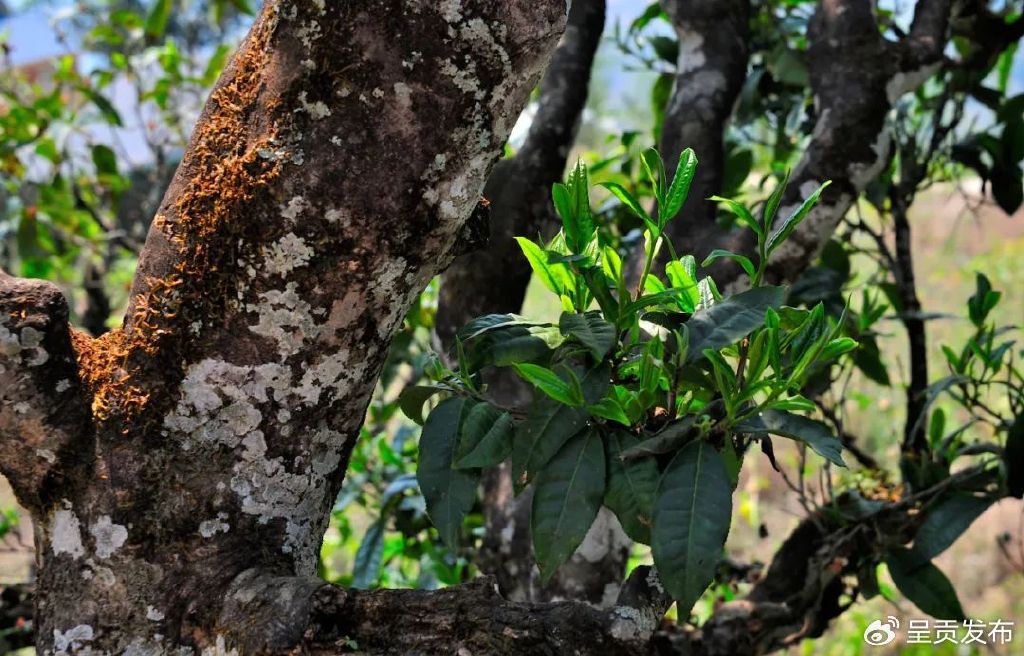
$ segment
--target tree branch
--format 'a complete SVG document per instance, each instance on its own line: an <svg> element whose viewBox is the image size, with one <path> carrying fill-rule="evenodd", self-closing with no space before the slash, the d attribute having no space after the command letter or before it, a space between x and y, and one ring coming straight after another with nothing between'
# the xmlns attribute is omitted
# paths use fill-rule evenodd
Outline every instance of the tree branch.
<svg viewBox="0 0 1024 656"><path fill-rule="evenodd" d="M21 504L37 513L56 499L72 471L84 465L89 445L90 416L88 404L81 388L68 321L68 306L61 292L52 284L37 280L16 279L0 271L0 469L10 482Z"/></svg>

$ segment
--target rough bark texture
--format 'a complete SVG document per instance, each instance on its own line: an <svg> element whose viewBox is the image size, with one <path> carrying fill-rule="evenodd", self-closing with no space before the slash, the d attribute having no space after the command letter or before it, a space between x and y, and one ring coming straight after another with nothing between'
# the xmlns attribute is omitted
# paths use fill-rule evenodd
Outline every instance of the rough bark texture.
<svg viewBox="0 0 1024 656"><path fill-rule="evenodd" d="M435 330L443 348L449 349L459 328L475 317L491 313L517 313L521 308L532 271L513 237L551 234L557 224L550 196L552 184L561 181L586 101L592 66L605 24L605 1L591 0L572 4L565 32L542 82L538 108L525 141L514 157L498 162L483 191L490 204L490 239L486 248L458 258L443 275ZM483 485L486 532L476 560L482 571L495 577L502 593L513 601L548 601L554 599L575 599L606 605L614 601L625 572L630 544L612 514L605 512L574 557L546 585L542 585L533 559L529 526L531 491L514 497L507 467L487 472ZM529 401L529 390L517 377L496 375L489 382L489 394L505 406L521 406Z"/></svg>
<svg viewBox="0 0 1024 656"><path fill-rule="evenodd" d="M602 34L605 20L605 2L600 0L573 3L565 31L542 82L538 109L524 142L514 157L498 162L484 187L484 197L490 202L490 238L486 248L458 257L443 275L436 326L437 333L446 348L453 343L455 332L471 319L490 313L519 312L532 271L513 237L549 233L556 222L550 196L552 184L561 181L587 98L593 60Z"/></svg>
<svg viewBox="0 0 1024 656"><path fill-rule="evenodd" d="M735 103L746 77L749 53L751 4L749 0L662 0L661 4L673 23L680 44L674 89L666 108L660 147L669 171L674 171L681 151L688 147L693 149L700 162L689 195L678 219L668 224L666 233L679 253L692 253L701 261L711 251L718 248L737 249L738 232L724 232L716 223L716 204L707 198L720 192L724 174L724 131L732 115ZM711 268L712 276L719 272L719 268Z"/></svg>
<svg viewBox="0 0 1024 656"><path fill-rule="evenodd" d="M300 640L318 582L312 578L324 528L387 346L415 294L450 262L484 181L565 23L563 0L365 1L269 1L216 87L147 238L124 327L95 340L68 330L64 303L54 288L39 282L0 280L0 373L3 377L0 434L4 471L35 518L39 567L36 622L40 654L94 650L115 653L221 652L236 645L243 654L285 650Z"/></svg>
<svg viewBox="0 0 1024 656"><path fill-rule="evenodd" d="M794 280L820 252L853 202L887 165L891 157L892 139L886 125L886 116L895 101L930 78L940 67L954 7L954 0L922 0L917 5L911 33L898 42L887 41L880 33L871 0L821 0L808 29L809 46L808 61L811 86L814 95L816 122L810 144L792 176L778 215L783 220L826 179L832 181L815 207L787 242L773 254L768 277L776 281ZM737 272L734 266L731 278L719 282L731 282Z"/></svg>

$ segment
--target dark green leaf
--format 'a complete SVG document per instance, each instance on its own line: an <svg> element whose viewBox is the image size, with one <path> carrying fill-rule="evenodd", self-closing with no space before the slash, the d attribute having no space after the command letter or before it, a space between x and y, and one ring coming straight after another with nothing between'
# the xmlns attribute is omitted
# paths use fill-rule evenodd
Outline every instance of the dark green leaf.
<svg viewBox="0 0 1024 656"><path fill-rule="evenodd" d="M732 511L731 487L721 455L705 440L696 440L685 447L676 455L663 474L658 488L653 515L652 550L655 564L664 585L677 603L680 617L688 617L692 607L713 579L729 530Z"/></svg>
<svg viewBox="0 0 1024 656"><path fill-rule="evenodd" d="M379 577L384 547L384 530L385 518L382 517L368 527L355 556L353 567L353 577L350 588L358 589L367 589L376 583Z"/></svg>
<svg viewBox="0 0 1024 656"><path fill-rule="evenodd" d="M640 458L674 452L691 440L693 436L692 428L697 417L696 415L690 415L669 424L653 435L624 450L621 455L626 459Z"/></svg>
<svg viewBox="0 0 1024 656"><path fill-rule="evenodd" d="M890 552L886 559L889 572L898 589L923 612L938 619L963 620L965 615L952 584L943 573L928 560L911 550L899 548Z"/></svg>
<svg viewBox="0 0 1024 656"><path fill-rule="evenodd" d="M495 466L504 461L510 454L512 449L514 430L511 416L490 404L483 402L477 404L470 410L461 427L454 463L456 468L479 468Z"/></svg>
<svg viewBox="0 0 1024 656"><path fill-rule="evenodd" d="M601 361L616 342L615 327L603 319L599 312L588 312L584 314L562 313L559 325L562 334L573 337L589 349L597 361Z"/></svg>
<svg viewBox="0 0 1024 656"><path fill-rule="evenodd" d="M945 551L992 503L992 499L962 494L956 494L944 498L929 511L924 522L916 534L912 549L928 561Z"/></svg>
<svg viewBox="0 0 1024 656"><path fill-rule="evenodd" d="M766 409L757 415L743 420L734 427L735 431L741 433L770 433L804 442L820 455L838 466L847 467L842 457L842 444L832 433L825 424L805 417L780 410Z"/></svg>
<svg viewBox="0 0 1024 656"><path fill-rule="evenodd" d="M695 312L687 324L690 335L690 346L687 357L688 361L695 361L703 357L703 350L709 348L717 350L736 343L764 323L766 310L780 306L784 296L784 289L780 287L766 286L751 289L718 302L705 309Z"/></svg>
<svg viewBox="0 0 1024 656"><path fill-rule="evenodd" d="M452 397L440 403L427 418L421 434L417 478L426 503L427 513L446 545L452 548L456 548L463 518L470 509L475 499L480 471L453 469L452 463L457 441L458 431L466 401L460 397Z"/></svg>
<svg viewBox="0 0 1024 656"><path fill-rule="evenodd" d="M423 404L431 397L445 390L442 388L427 386L412 386L404 389L399 396L399 405L401 410L409 419L422 426L424 422L422 415Z"/></svg>
<svg viewBox="0 0 1024 656"><path fill-rule="evenodd" d="M532 504L531 519L531 530L535 555L542 579L546 582L558 567L573 554L586 535L601 506L605 489L605 456L600 435L594 428L579 433L563 445L538 476Z"/></svg>
<svg viewBox="0 0 1024 656"><path fill-rule="evenodd" d="M585 426L587 415L579 409L567 406L545 396L538 398L531 404L526 418L516 429L512 454L512 469L514 489L518 492L523 489L550 460L566 441L578 432Z"/></svg>
<svg viewBox="0 0 1024 656"><path fill-rule="evenodd" d="M616 514L625 532L631 539L644 544L650 544L650 535L655 494L659 483L659 473L655 460L648 458L630 461L623 460L622 456L625 451L636 446L639 442L638 438L628 431L613 429L607 434L608 466L608 484L604 500L605 505Z"/></svg>
<svg viewBox="0 0 1024 656"><path fill-rule="evenodd" d="M471 340L493 330L514 326L533 326L550 325L530 321L516 314L491 314L478 317L465 324L457 333L457 337L464 342Z"/></svg>
<svg viewBox="0 0 1024 656"><path fill-rule="evenodd" d="M92 147L92 159L98 174L103 175L118 175L117 159L116 155L112 149L102 144L97 144Z"/></svg>

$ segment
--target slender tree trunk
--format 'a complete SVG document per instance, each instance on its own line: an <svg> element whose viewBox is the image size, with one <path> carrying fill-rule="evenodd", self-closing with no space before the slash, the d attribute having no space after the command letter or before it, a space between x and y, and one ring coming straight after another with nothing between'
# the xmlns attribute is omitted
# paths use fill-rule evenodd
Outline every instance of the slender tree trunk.
<svg viewBox="0 0 1024 656"><path fill-rule="evenodd" d="M498 162L483 191L490 204L490 239L486 248L459 257L443 275L436 325L443 349L451 349L457 329L473 318L490 313L519 313L532 272L513 237L520 236L550 235L558 226L551 202L551 186L562 179L587 98L592 65L605 23L605 0L579 1L572 4L565 33L543 78L538 109L524 143L514 157ZM578 599L606 605L614 602L623 578L631 544L612 514L604 510L580 550L546 585L542 585L533 558L529 526L531 491L514 497L508 467L499 467L487 473L483 481L485 535L476 560L482 571L495 577L502 593L516 601L545 601L553 599ZM523 406L530 400L530 390L515 376L497 375L491 377L489 394L504 406Z"/></svg>
<svg viewBox="0 0 1024 656"><path fill-rule="evenodd" d="M662 0L661 5L671 19L679 40L679 51L674 88L665 112L660 148L669 171L674 171L683 148L692 148L700 162L689 195L678 220L669 223L666 232L678 252L694 254L700 262L712 249L738 249L739 231L731 232L723 231L716 222L716 203L707 199L720 192L725 170L724 134L747 74L749 53L751 6L750 0ZM720 264L710 272L715 276L724 265ZM634 264L642 268L642 258L635 258ZM667 257L667 248L661 256Z"/></svg>
<svg viewBox="0 0 1024 656"><path fill-rule="evenodd" d="M233 646L243 654L282 651L301 643L320 582L313 575L324 529L388 343L414 297L456 254L465 221L477 204L481 188L564 25L566 5L560 0L364 1L338 2L269 1L211 96L146 241L123 328L95 340L69 329L65 302L51 284L0 279L0 452L3 469L37 525L38 570L36 626L39 652L174 653L179 646L221 652Z"/></svg>

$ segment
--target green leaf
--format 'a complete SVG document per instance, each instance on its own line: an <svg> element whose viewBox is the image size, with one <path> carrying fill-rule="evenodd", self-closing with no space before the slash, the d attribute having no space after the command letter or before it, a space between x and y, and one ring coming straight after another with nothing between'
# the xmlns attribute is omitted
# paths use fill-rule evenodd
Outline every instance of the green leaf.
<svg viewBox="0 0 1024 656"><path fill-rule="evenodd" d="M706 267L718 259L722 258L726 258L737 262L752 279L756 273L756 269L750 259L745 256L722 249L715 249L706 257L701 266Z"/></svg>
<svg viewBox="0 0 1024 656"><path fill-rule="evenodd" d="M514 488L517 493L526 487L562 446L568 440L585 426L587 415L579 409L567 406L545 396L538 398L530 405L526 419L517 427L512 454L512 471Z"/></svg>
<svg viewBox="0 0 1024 656"><path fill-rule="evenodd" d="M417 478L426 503L427 513L448 548L457 548L459 533L463 519L474 503L480 471L453 469L452 464L462 415L466 400L460 397L452 397L440 403L428 417L421 432Z"/></svg>
<svg viewBox="0 0 1024 656"><path fill-rule="evenodd" d="M543 284L551 291L556 294L562 294L566 291L561 279L554 270L555 267L566 266L562 264L549 265L547 255L541 247L529 239L522 237L515 237L516 240L528 261L534 273Z"/></svg>
<svg viewBox="0 0 1024 656"><path fill-rule="evenodd" d="M563 445L538 476L533 498L531 516L531 530L535 555L542 579L546 582L560 565L570 557L585 537L601 506L605 490L605 456L600 435L594 428L578 434Z"/></svg>
<svg viewBox="0 0 1024 656"><path fill-rule="evenodd" d="M993 499L962 494L956 494L944 498L929 511L924 522L919 529L914 539L913 550L926 560L931 560L943 552L993 503Z"/></svg>
<svg viewBox="0 0 1024 656"><path fill-rule="evenodd" d="M144 29L146 37L152 40L158 39L164 35L172 7L172 0L156 0L146 19Z"/></svg>
<svg viewBox="0 0 1024 656"><path fill-rule="evenodd" d="M761 224L764 231L770 230L773 224L785 190L788 184L791 173L787 170L786 174L769 197L765 205Z"/></svg>
<svg viewBox="0 0 1024 656"><path fill-rule="evenodd" d="M757 415L743 420L733 427L735 431L741 433L769 433L804 442L820 455L838 466L847 467L842 457L842 444L823 423L781 410L765 409Z"/></svg>
<svg viewBox="0 0 1024 656"><path fill-rule="evenodd" d="M734 215L739 222L752 230L760 237L764 236L763 230L748 209L742 204L736 201L718 196L712 196L710 200L723 204L728 212Z"/></svg>
<svg viewBox="0 0 1024 656"><path fill-rule="evenodd" d="M406 388L400 393L398 401L400 409L406 416L417 424L422 426L424 422L422 414L423 405L429 398L437 394L446 390L442 388L429 386L411 386Z"/></svg>
<svg viewBox="0 0 1024 656"><path fill-rule="evenodd" d="M231 47L226 44L220 44L206 64L202 78L204 85L212 85L219 76L222 71L227 58L231 51Z"/></svg>
<svg viewBox="0 0 1024 656"><path fill-rule="evenodd" d="M356 553L353 565L353 577L350 587L357 589L367 589L376 583L379 578L384 548L384 530L385 518L382 517L370 525L367 529Z"/></svg>
<svg viewBox="0 0 1024 656"><path fill-rule="evenodd" d="M105 97L90 87L85 85L79 85L78 88L97 108L101 113L109 125L124 126L119 113L112 103Z"/></svg>
<svg viewBox="0 0 1024 656"><path fill-rule="evenodd" d="M641 155L641 162L650 181L656 192L655 194L659 203L663 202L665 197L667 181L666 176L666 171L663 159L657 149L652 147L644 151Z"/></svg>
<svg viewBox="0 0 1024 656"><path fill-rule="evenodd" d="M542 361L550 355L552 349L558 346L563 340L556 326L511 326L490 331L469 343L470 354L469 371L476 371L486 366L508 366L514 363Z"/></svg>
<svg viewBox="0 0 1024 656"><path fill-rule="evenodd" d="M952 584L942 572L930 562L919 554L907 549L900 548L890 552L885 560L893 581L902 594L925 613L937 619L958 620L964 619L965 615Z"/></svg>
<svg viewBox="0 0 1024 656"><path fill-rule="evenodd" d="M475 318L463 326L457 333L457 337L465 343L490 331L513 326L531 326L550 325L530 321L521 316L514 314L489 314Z"/></svg>
<svg viewBox="0 0 1024 656"><path fill-rule="evenodd" d="M660 234L660 229L652 220L647 212L636 198L624 187L620 184L613 182L604 182L600 184L614 195L614 196L634 213L637 217L641 218L653 236Z"/></svg>
<svg viewBox="0 0 1024 656"><path fill-rule="evenodd" d="M113 150L107 146L101 144L93 145L91 150L92 158L96 170L99 175L118 175L117 157Z"/></svg>
<svg viewBox="0 0 1024 656"><path fill-rule="evenodd" d="M575 252L582 253L595 238L596 232L590 207L589 194L589 183L587 166L579 159L569 178L568 190L571 195L572 208L575 220L575 243L569 241Z"/></svg>
<svg viewBox="0 0 1024 656"><path fill-rule="evenodd" d="M630 426L631 422L625 411L615 399L607 398L586 406L587 412L594 416L616 422L626 427Z"/></svg>
<svg viewBox="0 0 1024 656"><path fill-rule="evenodd" d="M696 440L685 447L676 455L663 474L657 492L653 513L652 550L655 564L665 587L676 601L680 617L688 617L692 607L713 579L729 530L732 511L731 487L721 455L705 440Z"/></svg>
<svg viewBox="0 0 1024 656"><path fill-rule="evenodd" d="M669 424L653 435L624 450L621 455L625 459L643 458L673 452L692 440L694 436L692 431L697 415L689 415Z"/></svg>
<svg viewBox="0 0 1024 656"><path fill-rule="evenodd" d="M630 432L622 430L610 430L607 436L608 482L603 503L616 514L625 532L631 539L644 544L650 544L654 501L660 477L657 465L653 459L626 461L622 458L622 454L639 443L639 439Z"/></svg>
<svg viewBox="0 0 1024 656"><path fill-rule="evenodd" d="M562 313L559 325L562 334L573 337L589 349L597 362L602 360L616 342L616 334L615 327L603 319L600 312L589 312L582 314Z"/></svg>
<svg viewBox="0 0 1024 656"><path fill-rule="evenodd" d="M700 299L696 274L696 263L694 257L689 255L668 263L665 268L665 272L673 288L681 290L682 296L679 300L680 309L685 312L693 313Z"/></svg>
<svg viewBox="0 0 1024 656"><path fill-rule="evenodd" d="M462 424L454 460L454 466L461 469L490 467L498 465L510 455L513 444L514 427L511 416L507 413L486 402L481 402L472 407Z"/></svg>
<svg viewBox="0 0 1024 656"><path fill-rule="evenodd" d="M704 356L703 351L708 348L717 350L738 342L764 323L766 310L781 306L785 290L781 287L766 286L751 289L718 302L705 309L697 311L687 323L690 334L690 346L687 356L688 361L696 361Z"/></svg>
<svg viewBox="0 0 1024 656"><path fill-rule="evenodd" d="M1024 498L1024 414L1016 418L1008 433L1005 448L1004 457L1007 470L1007 486L1009 495L1019 499Z"/></svg>
<svg viewBox="0 0 1024 656"><path fill-rule="evenodd" d="M687 199L697 165L697 157L692 149L688 148L681 153L675 174L667 194L665 207L659 209L659 219L662 226L677 215Z"/></svg>
<svg viewBox="0 0 1024 656"><path fill-rule="evenodd" d="M788 238L796 228L806 217L817 202L823 190L830 185L830 181L826 181L802 203L800 207L780 225L780 227L769 237L766 251L769 255Z"/></svg>
<svg viewBox="0 0 1024 656"><path fill-rule="evenodd" d="M574 406L579 406L584 404L581 392L579 393L578 384L574 386L571 381L576 376L568 369L570 381L565 380L553 371L541 366L527 363L513 363L513 367L522 378L553 399L567 405Z"/></svg>

